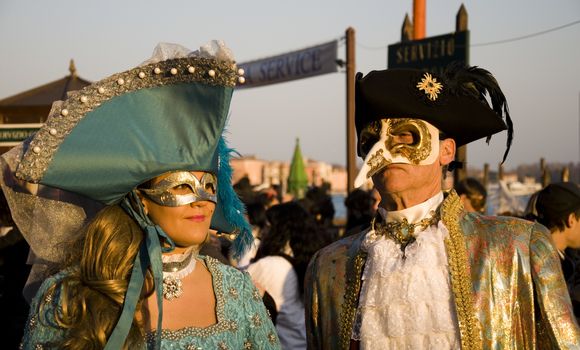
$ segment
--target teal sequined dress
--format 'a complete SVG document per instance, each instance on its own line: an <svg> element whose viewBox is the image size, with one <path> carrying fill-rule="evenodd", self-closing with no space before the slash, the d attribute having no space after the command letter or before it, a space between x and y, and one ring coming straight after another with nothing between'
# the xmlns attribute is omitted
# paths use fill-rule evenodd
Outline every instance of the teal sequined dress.
<svg viewBox="0 0 580 350"><path fill-rule="evenodd" d="M247 273L241 272L210 257L199 256L204 261L212 275L216 301L217 323L208 327L202 328L189 327L178 330L162 330L161 340L161 349L228 349L232 350L245 349L280 349L280 344L274 327L263 304L262 299ZM66 276L67 272L60 272L45 281L32 302L30 316L26 327L22 345L22 349L48 349L55 348L54 344L59 342L66 337L66 331L56 325L54 318L54 310L59 307L60 290L56 289L53 295L48 295L47 290ZM154 333L148 333L146 341L146 349L154 349ZM39 303L42 298L46 301L44 308L39 311Z"/></svg>

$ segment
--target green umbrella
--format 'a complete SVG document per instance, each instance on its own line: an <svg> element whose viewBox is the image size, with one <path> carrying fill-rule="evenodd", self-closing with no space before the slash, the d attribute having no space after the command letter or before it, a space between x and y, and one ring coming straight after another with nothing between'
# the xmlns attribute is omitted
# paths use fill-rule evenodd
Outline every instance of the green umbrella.
<svg viewBox="0 0 580 350"><path fill-rule="evenodd" d="M297 138L289 174L288 181L288 193L291 193L295 198L299 199L303 198L308 186L308 178L307 174L305 170L304 162L301 151L299 143L299 139Z"/></svg>

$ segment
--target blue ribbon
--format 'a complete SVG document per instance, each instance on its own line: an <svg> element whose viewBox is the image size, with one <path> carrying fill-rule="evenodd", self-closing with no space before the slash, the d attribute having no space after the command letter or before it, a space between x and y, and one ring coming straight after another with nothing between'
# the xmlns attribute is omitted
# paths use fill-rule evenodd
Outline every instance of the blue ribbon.
<svg viewBox="0 0 580 350"><path fill-rule="evenodd" d="M128 288L125 297L122 311L119 319L104 349L109 350L121 349L124 345L132 324L135 312L136 305L141 293L147 270L151 265L157 298L158 313L157 328L155 343L155 349L160 349L161 337L163 293L162 289L163 283L162 261L161 258L162 252L167 252L171 251L175 248L175 244L159 226L154 224L146 215L140 199L135 190L125 197L120 205L138 224L145 231L145 240L142 242L134 263ZM163 237L170 246L165 248L161 247L160 241L159 237Z"/></svg>

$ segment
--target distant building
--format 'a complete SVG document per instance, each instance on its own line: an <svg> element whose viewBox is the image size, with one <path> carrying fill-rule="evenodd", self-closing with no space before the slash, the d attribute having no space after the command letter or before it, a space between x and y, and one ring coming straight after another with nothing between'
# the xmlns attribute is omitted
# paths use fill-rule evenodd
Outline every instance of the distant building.
<svg viewBox="0 0 580 350"><path fill-rule="evenodd" d="M2 124L0 142L0 153L4 153L16 144L24 139L32 132L38 129L41 124L45 122L54 101L66 99L68 92L81 89L91 83L91 82L78 76L75 65L72 59L69 64L69 70L70 74L61 79L48 83L0 100L0 124ZM25 127L32 128L27 132L18 129ZM12 127L16 129L11 131Z"/></svg>
<svg viewBox="0 0 580 350"><path fill-rule="evenodd" d="M244 177L248 177L251 185L256 186L281 185L284 191L288 179L290 164L289 162L273 161L269 161L258 159L254 156L243 157L232 159L233 176L232 180L234 184ZM347 176L345 167L309 159L305 159L306 166L305 168L308 178L308 186L319 186L325 182L330 184L332 193L346 193L346 188Z"/></svg>

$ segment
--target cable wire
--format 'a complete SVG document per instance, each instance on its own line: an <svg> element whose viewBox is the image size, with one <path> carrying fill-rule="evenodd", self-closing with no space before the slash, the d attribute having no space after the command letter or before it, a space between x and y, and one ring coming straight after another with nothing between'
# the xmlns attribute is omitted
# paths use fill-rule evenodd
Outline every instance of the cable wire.
<svg viewBox="0 0 580 350"><path fill-rule="evenodd" d="M545 30L538 32L517 37L495 41L482 43L471 44L470 47L479 47L507 43L522 40L560 30L580 23L580 19L572 22L556 27ZM357 41L357 46L366 50L383 50L388 48L388 45L376 46L372 46L361 44Z"/></svg>
<svg viewBox="0 0 580 350"><path fill-rule="evenodd" d="M555 31L571 26L575 25L580 23L580 20L576 20L576 21L556 27L542 31L522 36L513 38L496 41L484 43L473 44L471 45L472 47L483 46L487 46L491 45L500 44L521 40L533 37L538 36L551 32Z"/></svg>

